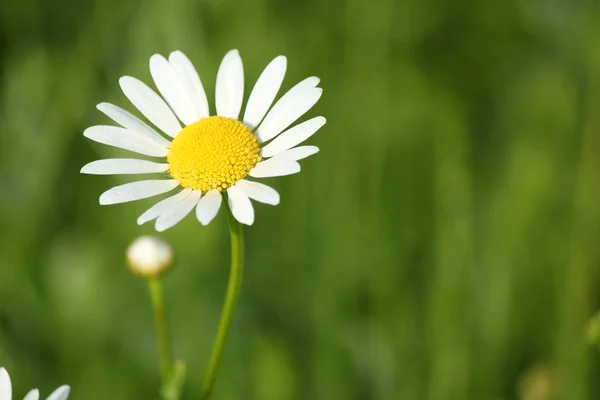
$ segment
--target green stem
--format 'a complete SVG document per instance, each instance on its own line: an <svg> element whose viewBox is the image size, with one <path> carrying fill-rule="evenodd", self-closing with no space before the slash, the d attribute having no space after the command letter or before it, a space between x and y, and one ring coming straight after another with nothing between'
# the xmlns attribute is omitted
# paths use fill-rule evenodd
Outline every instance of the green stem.
<svg viewBox="0 0 600 400"><path fill-rule="evenodd" d="M241 224L237 221L231 213L229 207L225 207L228 213L231 242L231 267L226 296L216 337L214 342L207 372L204 377L201 395L201 399L205 400L209 398L211 394L218 370L236 306L240 291L242 278L244 259L244 249L243 232Z"/></svg>
<svg viewBox="0 0 600 400"><path fill-rule="evenodd" d="M170 379L174 364L168 330L165 307L164 293L160 277L151 277L148 280L154 314L155 316L155 323L159 348L161 373L163 385L167 385Z"/></svg>

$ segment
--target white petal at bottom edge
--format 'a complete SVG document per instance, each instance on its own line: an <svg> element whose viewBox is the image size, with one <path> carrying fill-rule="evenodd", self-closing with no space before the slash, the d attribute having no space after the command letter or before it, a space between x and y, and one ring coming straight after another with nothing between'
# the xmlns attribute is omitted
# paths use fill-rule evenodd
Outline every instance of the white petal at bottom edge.
<svg viewBox="0 0 600 400"><path fill-rule="evenodd" d="M200 200L197 205L196 210L196 215L199 222L203 225L208 225L214 218L217 214L221 205L222 199L222 195L218 190L214 189L206 193Z"/></svg>
<svg viewBox="0 0 600 400"><path fill-rule="evenodd" d="M32 390L28 392L28 393L23 400L39 400L39 390L37 389L32 389Z"/></svg>
<svg viewBox="0 0 600 400"><path fill-rule="evenodd" d="M232 213L235 218L241 223L247 225L252 225L254 221L254 210L250 200L243 190L235 186L232 186L227 189L228 199L228 203Z"/></svg>
<svg viewBox="0 0 600 400"><path fill-rule="evenodd" d="M276 190L264 184L257 182L245 180L240 180L234 185L243 191L247 197L254 200L265 204L274 205L278 205L280 201L280 196Z"/></svg>
<svg viewBox="0 0 600 400"><path fill-rule="evenodd" d="M158 173L167 171L170 165L166 163L158 163L145 160L133 159L104 159L91 162L83 166L80 172L86 174L102 175L133 174Z"/></svg>
<svg viewBox="0 0 600 400"><path fill-rule="evenodd" d="M289 175L297 173L301 170L300 164L293 160L282 158L277 156L264 161L258 162L253 169L249 171L249 175L256 178L261 178L283 176Z"/></svg>
<svg viewBox="0 0 600 400"><path fill-rule="evenodd" d="M180 184L175 180L169 179L171 180L147 180L130 183L114 187L103 193L100 197L99 201L101 205L107 205L128 202L142 199L165 193L172 190Z"/></svg>
<svg viewBox="0 0 600 400"><path fill-rule="evenodd" d="M177 206L180 202L186 198L191 194L192 190L187 188L178 193L163 200L162 200L144 212L137 220L137 224L140 225L157 218L162 215L169 212L173 207Z"/></svg>
<svg viewBox="0 0 600 400"><path fill-rule="evenodd" d="M12 387L10 377L8 373L5 368L0 368L0 399L11 399L12 397Z"/></svg>
<svg viewBox="0 0 600 400"><path fill-rule="evenodd" d="M155 224L155 228L158 232L162 232L170 228L175 225L187 216L196 206L201 197L202 192L195 189L188 197L184 199L169 212L158 217Z"/></svg>
<svg viewBox="0 0 600 400"><path fill-rule="evenodd" d="M68 397L70 393L70 386L66 385L63 385L55 390L47 399L48 400L66 400Z"/></svg>

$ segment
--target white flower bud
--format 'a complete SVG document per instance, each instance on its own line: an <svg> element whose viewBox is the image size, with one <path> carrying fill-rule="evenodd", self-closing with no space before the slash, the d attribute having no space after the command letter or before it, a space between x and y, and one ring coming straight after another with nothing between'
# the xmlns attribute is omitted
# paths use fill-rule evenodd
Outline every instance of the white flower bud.
<svg viewBox="0 0 600 400"><path fill-rule="evenodd" d="M171 267L173 262L173 252L170 246L165 242L157 238L149 236L144 236L135 240L129 247L127 251L127 258L130 269L136 274L145 277L156 277L161 275Z"/></svg>

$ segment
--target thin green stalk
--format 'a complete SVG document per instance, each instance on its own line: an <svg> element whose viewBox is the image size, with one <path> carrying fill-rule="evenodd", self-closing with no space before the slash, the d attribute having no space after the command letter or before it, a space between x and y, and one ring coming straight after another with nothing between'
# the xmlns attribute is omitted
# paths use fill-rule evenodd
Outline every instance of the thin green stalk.
<svg viewBox="0 0 600 400"><path fill-rule="evenodd" d="M231 213L229 207L225 207L228 213L230 235L231 239L231 267L229 280L225 300L217 333L213 346L208 368L204 377L201 395L201 399L205 400L210 397L216 377L229 331L239 295L241 286L244 260L244 249L243 232L241 224L237 221Z"/></svg>
<svg viewBox="0 0 600 400"><path fill-rule="evenodd" d="M160 361L162 381L164 386L169 383L174 365L167 323L163 287L160 277L150 277L148 281L155 319L155 323L159 348Z"/></svg>

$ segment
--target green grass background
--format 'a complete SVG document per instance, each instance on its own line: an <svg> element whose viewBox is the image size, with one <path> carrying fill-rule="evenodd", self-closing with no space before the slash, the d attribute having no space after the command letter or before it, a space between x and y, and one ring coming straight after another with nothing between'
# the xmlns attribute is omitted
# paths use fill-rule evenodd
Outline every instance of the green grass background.
<svg viewBox="0 0 600 400"><path fill-rule="evenodd" d="M600 365L597 351L586 344L585 324L600 304L600 7L597 2L561 0L430 0L240 1L6 0L0 9L0 363L11 372L17 400L35 385L46 395L60 383L72 384L72 400L154 399L159 382L155 339L146 285L124 267L125 247L139 235L153 233L150 224L138 228L134 220L157 199L106 207L97 204L101 191L135 178L79 175L81 166L96 159L130 154L85 140L81 133L88 126L109 122L94 106L108 100L133 111L117 84L118 77L131 74L151 83L147 61L152 54L181 49L195 62L211 100L217 68L225 52L238 47L245 66L246 96L265 65L278 54L288 55L288 71L282 91L311 74L322 78L323 98L307 116L325 115L329 123L309 141L322 152L302 162L302 174L268 181L282 193L279 207L256 204L256 223L247 230L247 266L241 299L213 399L309 400L464 400L596 400L600 398ZM191 217L160 236L173 245L178 262L165 283L177 356L188 361L187 399L196 398L216 327L228 276L229 242L224 211L206 228Z"/></svg>

